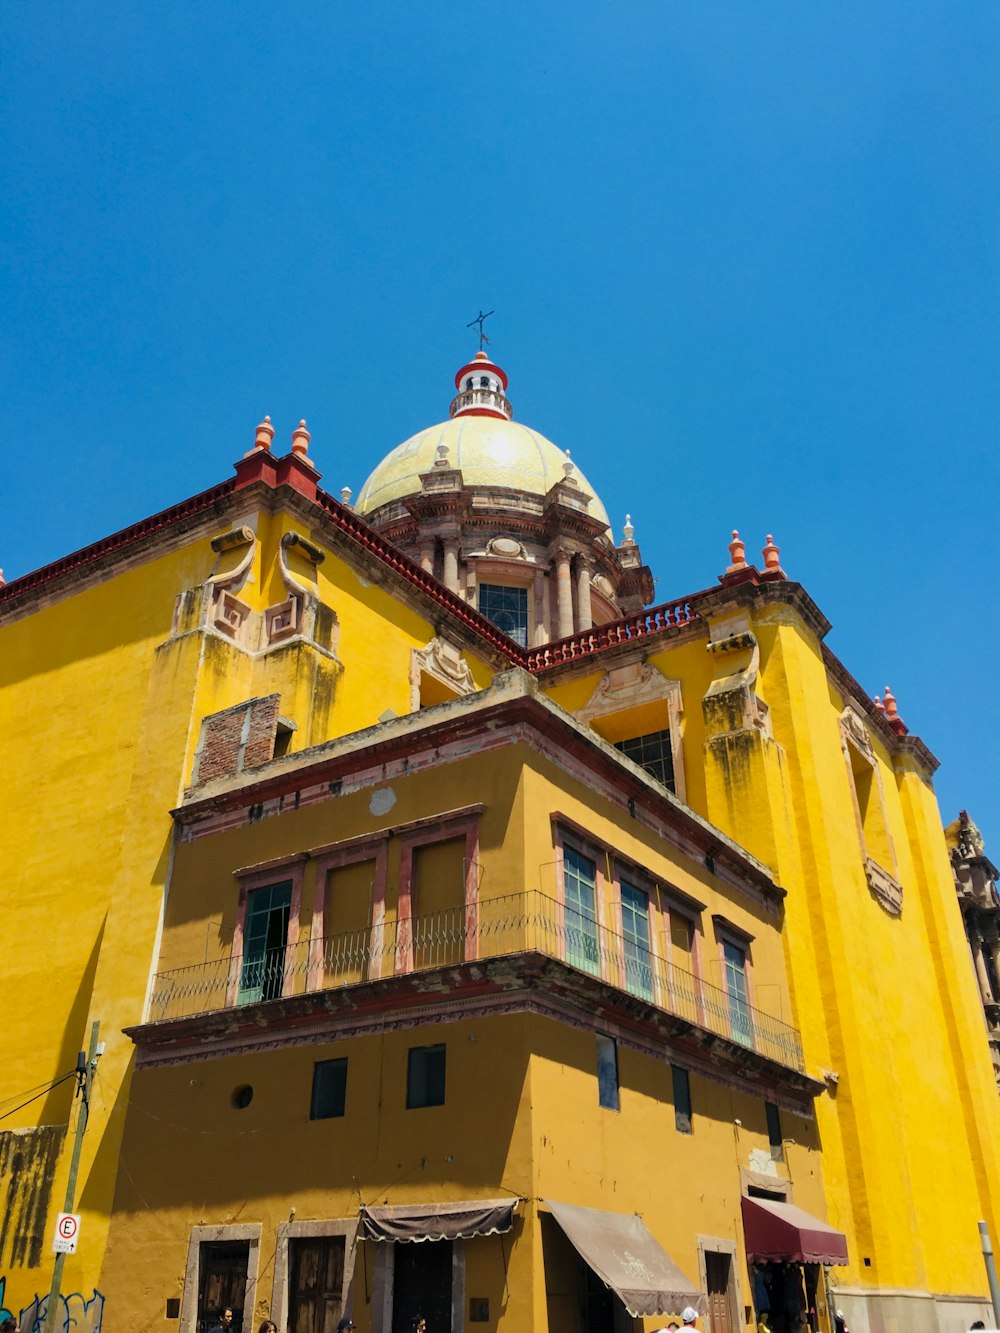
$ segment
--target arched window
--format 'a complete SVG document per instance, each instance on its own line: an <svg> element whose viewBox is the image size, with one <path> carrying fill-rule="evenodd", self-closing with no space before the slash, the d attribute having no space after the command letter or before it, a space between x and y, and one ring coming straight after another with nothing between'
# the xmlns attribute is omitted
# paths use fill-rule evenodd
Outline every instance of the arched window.
<svg viewBox="0 0 1000 1333"><path fill-rule="evenodd" d="M467 391L472 390L474 386L474 381L472 376L467 379L465 387Z"/></svg>
<svg viewBox="0 0 1000 1333"><path fill-rule="evenodd" d="M488 376L481 376L480 379L480 387L487 390L490 386L490 382Z"/></svg>

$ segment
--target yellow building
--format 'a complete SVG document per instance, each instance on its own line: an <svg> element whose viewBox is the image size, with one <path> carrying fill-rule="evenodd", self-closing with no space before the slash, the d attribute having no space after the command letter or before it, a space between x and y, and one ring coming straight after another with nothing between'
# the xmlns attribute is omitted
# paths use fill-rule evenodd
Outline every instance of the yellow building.
<svg viewBox="0 0 1000 1333"><path fill-rule="evenodd" d="M653 584L629 529L616 546L601 501L567 454L512 419L505 373L482 353L459 371L449 419L392 450L350 507L320 490L304 425L280 459L266 419L232 480L0 590L0 718L15 771L31 774L31 797L0 816L9 938L39 943L14 955L0 1152L0 1276L26 1333L51 1276L51 1232L66 1186L76 1055L96 1019L102 1041L77 1193L82 1239L66 1265L62 1293L100 1294L85 1317L92 1327L205 1331L226 1303L245 1333L268 1316L296 1333L331 1333L345 1312L367 1333L530 1327L560 1333L660 1327L691 1303L711 1333L734 1333L766 1310L775 1333L831 1328L831 1300L853 1331L959 1330L990 1311L976 1222L998 1223L998 1105L974 976L931 782L934 757L900 722L893 699L872 701L822 642L829 625L767 541L763 571L747 564L738 537L716 587L646 610Z"/></svg>

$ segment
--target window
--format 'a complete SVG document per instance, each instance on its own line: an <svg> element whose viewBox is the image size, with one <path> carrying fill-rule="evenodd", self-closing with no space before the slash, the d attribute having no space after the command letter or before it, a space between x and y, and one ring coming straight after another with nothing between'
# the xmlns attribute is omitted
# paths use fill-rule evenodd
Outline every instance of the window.
<svg viewBox="0 0 1000 1333"><path fill-rule="evenodd" d="M563 858L565 930L566 936L566 961L572 965L595 974L600 974L596 910L596 863L571 846L565 846Z"/></svg>
<svg viewBox="0 0 1000 1333"><path fill-rule="evenodd" d="M849 743L848 752L861 830L863 850L885 870L894 871L896 862L874 758L870 760Z"/></svg>
<svg viewBox="0 0 1000 1333"><path fill-rule="evenodd" d="M597 1035L597 1072L599 1099L599 1105L607 1109L620 1110L620 1103L616 1045L614 1039L601 1035Z"/></svg>
<svg viewBox="0 0 1000 1333"><path fill-rule="evenodd" d="M765 1102L765 1109L768 1135L772 1161L783 1161L783 1140L779 1108L771 1102Z"/></svg>
<svg viewBox="0 0 1000 1333"><path fill-rule="evenodd" d="M474 386L474 380L471 376L466 379L465 387L466 391L471 391Z"/></svg>
<svg viewBox="0 0 1000 1333"><path fill-rule="evenodd" d="M480 387L483 389L488 389L490 386L490 379L486 376L480 376Z"/></svg>
<svg viewBox="0 0 1000 1333"><path fill-rule="evenodd" d="M689 1076L688 1071L678 1066L671 1066L675 1115L675 1127L678 1132L688 1134L692 1133L692 1114Z"/></svg>
<svg viewBox="0 0 1000 1333"><path fill-rule="evenodd" d="M614 746L644 769L651 776L671 791L675 791L675 781L669 729L616 742Z"/></svg>
<svg viewBox="0 0 1000 1333"><path fill-rule="evenodd" d="M345 1057L317 1062L314 1065L310 1114L310 1119L315 1120L343 1117L345 1113L347 1073L348 1062Z"/></svg>
<svg viewBox="0 0 1000 1333"><path fill-rule="evenodd" d="M653 995L653 977L650 952L649 919L649 903L648 894L623 878L620 883L625 979L625 986L631 993L651 999Z"/></svg>
<svg viewBox="0 0 1000 1333"><path fill-rule="evenodd" d="M528 642L528 593L525 587L510 587L483 583L479 585L479 610L487 619L521 646L526 647Z"/></svg>
<svg viewBox="0 0 1000 1333"><path fill-rule="evenodd" d="M753 1033L746 974L746 953L744 948L725 938L722 942L725 989L728 997L731 1026L734 1040L748 1047L753 1047Z"/></svg>
<svg viewBox="0 0 1000 1333"><path fill-rule="evenodd" d="M445 1081L446 1047L443 1043L431 1046L410 1048L408 1058L406 1108L411 1109L444 1105L445 1100Z"/></svg>
<svg viewBox="0 0 1000 1333"><path fill-rule="evenodd" d="M284 965L292 891L291 880L249 891L243 941L243 957L238 997L239 1005L280 997L283 989Z"/></svg>

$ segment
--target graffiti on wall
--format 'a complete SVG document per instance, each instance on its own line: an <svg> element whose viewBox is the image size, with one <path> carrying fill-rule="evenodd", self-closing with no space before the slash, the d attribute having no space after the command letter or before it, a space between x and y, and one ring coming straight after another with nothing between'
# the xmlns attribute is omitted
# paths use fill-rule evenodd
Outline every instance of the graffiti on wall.
<svg viewBox="0 0 1000 1333"><path fill-rule="evenodd" d="M85 1298L80 1292L59 1296L60 1310L55 1326L56 1333L101 1333L105 1296L95 1288L90 1298ZM16 1315L6 1304L6 1277L0 1277L0 1325L8 1318L15 1318L20 1333L44 1333L47 1321L48 1295L40 1296L36 1294L28 1306L21 1308Z"/></svg>

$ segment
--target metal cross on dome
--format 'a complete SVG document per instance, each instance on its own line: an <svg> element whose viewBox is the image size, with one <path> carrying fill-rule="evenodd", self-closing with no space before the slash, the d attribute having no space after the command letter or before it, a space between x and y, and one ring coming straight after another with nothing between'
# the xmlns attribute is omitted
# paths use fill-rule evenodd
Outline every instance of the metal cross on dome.
<svg viewBox="0 0 1000 1333"><path fill-rule="evenodd" d="M496 312L492 310L484 313L480 310L478 316L467 324L467 328L477 327L480 347L481 351L489 341L489 337L483 332L483 325L484 321Z"/></svg>

